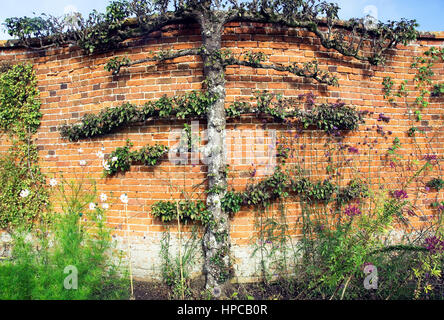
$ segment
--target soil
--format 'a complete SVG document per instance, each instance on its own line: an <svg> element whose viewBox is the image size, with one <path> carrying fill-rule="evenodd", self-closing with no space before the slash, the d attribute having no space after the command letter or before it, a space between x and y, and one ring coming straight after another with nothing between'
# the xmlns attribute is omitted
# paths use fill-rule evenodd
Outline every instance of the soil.
<svg viewBox="0 0 444 320"><path fill-rule="evenodd" d="M281 282L269 283L257 282L259 283L236 284L232 284L226 289L225 294L219 299L238 300L296 300L301 299L320 300L330 298L325 296L313 296L313 294L307 295L307 291L302 289L295 284L290 282ZM134 286L135 300L181 300L180 296L174 296L172 288L161 282L153 282L135 281ZM204 279L199 279L191 282L188 288L188 292L184 300L207 300L213 298L204 289ZM436 297L444 298L444 277L437 283L435 283L434 292L432 296ZM353 298L360 300L376 300L381 299L370 292L363 296ZM409 299L407 296L405 297L390 297L393 299ZM431 299L430 295L421 297L421 299Z"/></svg>
<svg viewBox="0 0 444 320"><path fill-rule="evenodd" d="M149 282L136 281L134 284L134 295L136 300L166 300L171 299L170 294L171 291L169 287L163 283Z"/></svg>
<svg viewBox="0 0 444 320"><path fill-rule="evenodd" d="M259 283L249 283L245 284L232 284L226 291L225 297L220 297L224 299L243 300L283 300L294 299L298 297L298 290L291 287L292 286L284 287L283 288L282 283L269 284ZM172 288L161 282L134 281L134 294L136 300L160 300L181 299L181 297L174 297ZM201 300L210 298L208 294L205 292L203 279L198 279L191 282L188 288L189 292L185 298L186 299Z"/></svg>

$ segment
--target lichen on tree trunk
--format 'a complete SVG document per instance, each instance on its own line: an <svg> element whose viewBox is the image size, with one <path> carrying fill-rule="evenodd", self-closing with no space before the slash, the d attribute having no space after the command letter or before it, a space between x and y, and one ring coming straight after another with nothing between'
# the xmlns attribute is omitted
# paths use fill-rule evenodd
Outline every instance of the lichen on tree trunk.
<svg viewBox="0 0 444 320"><path fill-rule="evenodd" d="M213 104L209 107L207 115L208 143L206 149L208 172L208 190L207 205L213 216L213 221L206 228L203 240L204 258L204 269L206 277L206 288L212 291L215 296L219 296L231 273L229 228L229 215L222 210L221 201L225 194L227 185L226 176L226 146L225 142L226 134L225 99L225 81L223 61L220 57L221 41L224 20L212 15L207 17L202 17L201 26L203 49L201 55L203 59L205 82L208 92L216 98Z"/></svg>

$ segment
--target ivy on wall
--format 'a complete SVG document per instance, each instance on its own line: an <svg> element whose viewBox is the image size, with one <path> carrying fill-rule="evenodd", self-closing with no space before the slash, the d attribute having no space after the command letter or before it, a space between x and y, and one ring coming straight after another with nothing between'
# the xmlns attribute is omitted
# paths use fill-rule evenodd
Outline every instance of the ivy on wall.
<svg viewBox="0 0 444 320"><path fill-rule="evenodd" d="M21 225L31 226L39 215L48 204L48 195L45 188L45 179L38 164L38 153L32 138L39 126L42 115L40 109L39 91L37 90L35 74L32 65L26 64L19 64L12 66L4 66L0 73L0 130L8 136L11 145L8 151L0 156L0 183L2 187L0 191L0 228L7 229Z"/></svg>

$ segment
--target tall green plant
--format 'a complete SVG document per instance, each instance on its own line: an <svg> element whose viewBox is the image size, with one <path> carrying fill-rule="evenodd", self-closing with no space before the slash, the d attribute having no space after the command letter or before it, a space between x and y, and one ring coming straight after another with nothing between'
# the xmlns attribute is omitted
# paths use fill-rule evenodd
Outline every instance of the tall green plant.
<svg viewBox="0 0 444 320"><path fill-rule="evenodd" d="M119 256L114 253L110 231L105 224L105 214L104 210L91 204L95 196L95 192L89 193L79 184L72 182L61 186L63 202L63 213L53 215L51 225L40 225L38 230L30 233L25 229L18 229L13 232L12 255L10 259L0 264L0 299L46 299L76 300L81 299L122 299L128 297L128 282L119 276L124 270L120 267ZM71 274L75 278L68 278Z"/></svg>

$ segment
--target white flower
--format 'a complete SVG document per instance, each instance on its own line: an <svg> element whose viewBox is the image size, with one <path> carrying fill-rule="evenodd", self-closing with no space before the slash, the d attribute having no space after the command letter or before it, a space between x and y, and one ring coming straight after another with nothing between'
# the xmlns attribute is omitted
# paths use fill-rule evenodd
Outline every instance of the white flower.
<svg viewBox="0 0 444 320"><path fill-rule="evenodd" d="M93 210L97 207L96 206L95 204L91 202L89 205L89 209L92 210Z"/></svg>
<svg viewBox="0 0 444 320"><path fill-rule="evenodd" d="M25 189L20 192L20 196L23 198L26 198L29 194L30 193L28 189Z"/></svg>
<svg viewBox="0 0 444 320"><path fill-rule="evenodd" d="M51 178L53 179L50 179L49 183L51 187L55 187L58 183L56 179L55 178Z"/></svg>
<svg viewBox="0 0 444 320"><path fill-rule="evenodd" d="M79 148L78 151L78 153L81 153L79 154L83 153L83 149L81 148Z"/></svg>
<svg viewBox="0 0 444 320"><path fill-rule="evenodd" d="M111 161L112 159L112 162L114 162L118 160L118 158L119 157L116 156L112 157Z"/></svg>
<svg viewBox="0 0 444 320"><path fill-rule="evenodd" d="M101 159L105 158L104 157L104 153L101 151L99 151L95 154Z"/></svg>
<svg viewBox="0 0 444 320"><path fill-rule="evenodd" d="M84 160L80 160L79 162L80 166L85 166L86 165L86 161Z"/></svg>
<svg viewBox="0 0 444 320"><path fill-rule="evenodd" d="M111 170L110 169L110 166L108 162L109 161L103 160L102 162L103 168L107 171Z"/></svg>
<svg viewBox="0 0 444 320"><path fill-rule="evenodd" d="M126 194L122 194L120 197L121 202L125 204L129 203L128 202L128 198Z"/></svg>
<svg viewBox="0 0 444 320"><path fill-rule="evenodd" d="M101 201L104 202L107 200L107 195L105 193L101 193L100 198Z"/></svg>
<svg viewBox="0 0 444 320"><path fill-rule="evenodd" d="M102 206L102 208L106 210L109 209L109 205L107 203L103 203Z"/></svg>
<svg viewBox="0 0 444 320"><path fill-rule="evenodd" d="M105 151L105 148L103 147L100 149L103 151Z"/></svg>

